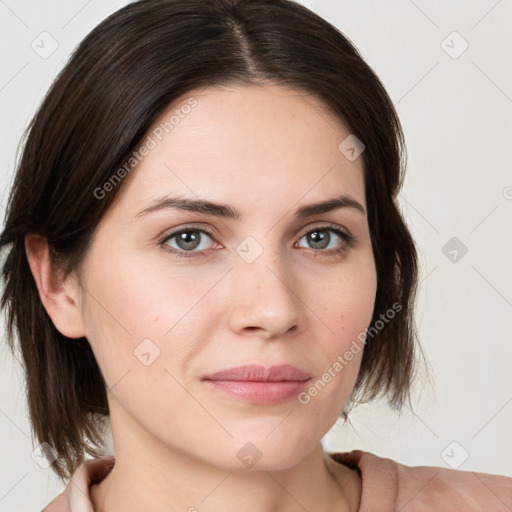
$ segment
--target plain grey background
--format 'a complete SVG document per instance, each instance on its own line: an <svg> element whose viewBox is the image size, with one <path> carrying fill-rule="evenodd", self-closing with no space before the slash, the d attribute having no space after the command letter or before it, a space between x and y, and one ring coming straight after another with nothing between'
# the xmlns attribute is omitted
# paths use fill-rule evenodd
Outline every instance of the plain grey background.
<svg viewBox="0 0 512 512"><path fill-rule="evenodd" d="M421 283L418 298L417 324L421 342L433 368L434 388L417 381L413 412L406 407L398 417L382 402L361 406L350 414L351 426L336 423L323 440L326 451L360 449L410 465L429 465L512 476L512 325L512 173L511 169L512 113L512 0L446 1L313 0L300 2L338 27L354 44L382 80L397 109L403 125L408 151L408 173L399 203L420 249ZM71 51L96 24L128 2L88 0L53 1L0 0L1 73L0 78L1 137L0 143L2 207L14 172L17 143L40 102ZM50 470L41 468L30 456L34 448L27 413L22 375L2 343L0 401L0 511L28 511L41 509L62 490Z"/></svg>

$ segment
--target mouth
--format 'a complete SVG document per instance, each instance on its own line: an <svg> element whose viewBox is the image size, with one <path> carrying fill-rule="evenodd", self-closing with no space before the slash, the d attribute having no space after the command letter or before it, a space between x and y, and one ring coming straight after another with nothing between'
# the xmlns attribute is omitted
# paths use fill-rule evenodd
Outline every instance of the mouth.
<svg viewBox="0 0 512 512"><path fill-rule="evenodd" d="M311 379L311 375L293 366L285 365L266 367L262 365L245 365L216 372L203 378L206 385L215 390L244 401L256 404L265 404L270 405L285 402L291 399L307 386Z"/></svg>

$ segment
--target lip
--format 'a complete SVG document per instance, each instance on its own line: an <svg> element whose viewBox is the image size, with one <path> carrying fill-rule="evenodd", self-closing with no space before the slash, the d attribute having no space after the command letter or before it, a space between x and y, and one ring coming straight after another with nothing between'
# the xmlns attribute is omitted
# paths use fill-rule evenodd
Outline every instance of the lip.
<svg viewBox="0 0 512 512"><path fill-rule="evenodd" d="M269 405L281 403L290 400L306 387L311 379L311 375L293 366L287 364L268 367L261 365L245 365L219 371L207 376L202 379L208 386L216 390L241 400L255 404L265 404Z"/></svg>
<svg viewBox="0 0 512 512"><path fill-rule="evenodd" d="M221 380L242 381L265 382L294 381L304 381L312 377L311 375L291 365L285 364L267 367L263 365L256 365L244 365L222 370L214 373L205 377L204 380Z"/></svg>

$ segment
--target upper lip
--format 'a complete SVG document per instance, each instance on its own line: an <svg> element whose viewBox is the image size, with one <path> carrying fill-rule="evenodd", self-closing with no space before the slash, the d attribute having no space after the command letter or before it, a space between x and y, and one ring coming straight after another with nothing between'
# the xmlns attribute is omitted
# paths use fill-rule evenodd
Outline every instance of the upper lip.
<svg viewBox="0 0 512 512"><path fill-rule="evenodd" d="M304 381L310 379L311 375L291 365L285 364L276 366L252 365L244 365L222 370L206 376L203 380L221 380L244 381L274 382L283 381Z"/></svg>

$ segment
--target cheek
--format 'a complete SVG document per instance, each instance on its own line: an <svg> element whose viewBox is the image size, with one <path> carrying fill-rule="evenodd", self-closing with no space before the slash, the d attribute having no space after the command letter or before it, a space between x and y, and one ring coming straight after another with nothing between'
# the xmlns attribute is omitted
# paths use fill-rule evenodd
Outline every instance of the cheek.
<svg viewBox="0 0 512 512"><path fill-rule="evenodd" d="M341 276L328 291L318 298L317 303L322 301L324 315L319 315L328 329L323 326L318 327L326 334L317 336L319 350L322 354L318 365L319 371L311 385L299 398L306 415L313 418L324 418L328 425L333 425L337 420L340 412L346 404L352 393L359 370L364 350L364 334L371 322L374 307L376 290L376 276L373 265L359 267L355 266Z"/></svg>
<svg viewBox="0 0 512 512"><path fill-rule="evenodd" d="M326 285L316 299L316 304L321 304L327 317L324 322L335 332L336 348L341 349L359 336L370 324L374 308L377 286L377 278L375 264L371 255L363 255L359 258L354 258L345 266L340 267L339 275L331 281L330 287Z"/></svg>
<svg viewBox="0 0 512 512"><path fill-rule="evenodd" d="M325 325L320 327L325 334L317 337L322 350L321 373L315 377L320 380L312 391L311 398L323 414L329 415L345 404L351 393L356 380L364 350L365 333L371 322L374 308L377 285L377 278L373 257L363 257L354 259L339 271L339 277L332 280L332 286L326 287L316 297L316 304L323 304L319 316ZM316 400L316 394L323 396L321 400Z"/></svg>
<svg viewBox="0 0 512 512"><path fill-rule="evenodd" d="M212 305L212 298L204 299L219 277L211 273L197 276L200 271L183 268L149 266L145 259L127 256L127 252L110 247L107 252L91 254L87 270L86 299L84 311L87 328L87 337L108 383L116 381L128 371L138 370L142 364L151 362L153 368L160 366L171 367L191 353L194 348L193 340L199 336L199 330L207 324ZM117 261L113 266L102 265L103 261Z"/></svg>

